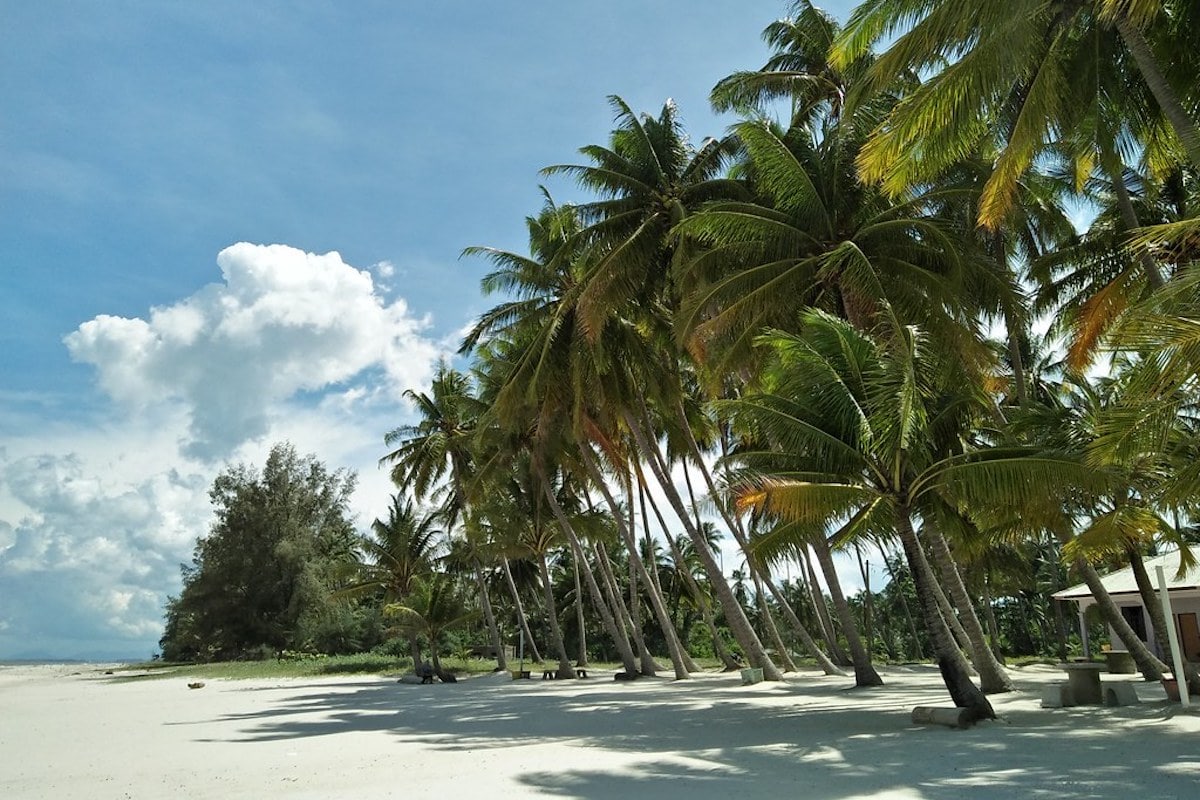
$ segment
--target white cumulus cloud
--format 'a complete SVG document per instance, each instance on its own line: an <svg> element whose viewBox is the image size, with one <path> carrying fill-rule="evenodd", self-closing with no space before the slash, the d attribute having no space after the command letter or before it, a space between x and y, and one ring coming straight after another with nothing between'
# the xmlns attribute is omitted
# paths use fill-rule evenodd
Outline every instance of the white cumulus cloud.
<svg viewBox="0 0 1200 800"><path fill-rule="evenodd" d="M261 465L272 442L291 441L301 453L313 453L333 469L345 467L359 472L360 482L351 503L361 527L385 510L392 487L376 461L384 453L383 434L412 415L402 390L427 386L436 360L454 346L426 336L426 321L411 313L403 299L392 299L371 272L347 265L337 253L314 255L292 247L237 244L219 253L220 281L136 319L99 315L64 338L72 358L95 368L98 385L116 404L84 422L36 417L15 410L0 417L0 656L119 658L149 655L161 634L165 600L181 588L179 565L190 561L196 539L206 534L213 517L207 493L214 477L229 462ZM376 264L374 274L381 277L390 271Z"/></svg>
<svg viewBox="0 0 1200 800"><path fill-rule="evenodd" d="M338 253L311 254L289 246L240 243L224 249L217 258L224 282L210 285L171 306L152 309L147 319L101 315L85 323L64 339L73 359L95 366L101 388L114 399L133 410L171 402L183 404L191 416L184 452L208 460L223 458L242 442L267 434L273 407L300 392L312 392L343 384L369 370L379 373L392 396L405 388L425 384L440 347L422 334L427 322L412 315L403 299L386 302L368 271L347 265Z"/></svg>

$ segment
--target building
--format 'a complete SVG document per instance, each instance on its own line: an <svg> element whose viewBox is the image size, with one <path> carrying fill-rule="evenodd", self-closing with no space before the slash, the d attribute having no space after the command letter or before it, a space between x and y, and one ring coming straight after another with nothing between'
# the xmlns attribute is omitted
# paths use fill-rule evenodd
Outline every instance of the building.
<svg viewBox="0 0 1200 800"><path fill-rule="evenodd" d="M1158 585L1156 567L1163 567L1173 614L1176 633L1184 657L1191 662L1200 662L1200 565L1193 566L1181 576L1177 576L1180 560L1178 550L1146 559L1144 562L1157 596ZM1102 583L1131 627L1152 651L1168 664L1171 660L1168 642L1158 642L1137 587L1132 568L1128 567L1102 576ZM1082 624L1086 612L1096 602L1086 584L1080 584L1054 594L1055 599L1072 601L1077 604ZM1110 627L1108 631L1108 644L1115 650L1127 649ZM1086 625L1080 624L1084 634L1084 653L1091 655L1092 643L1087 641ZM1200 561L1200 546L1191 546L1191 553Z"/></svg>

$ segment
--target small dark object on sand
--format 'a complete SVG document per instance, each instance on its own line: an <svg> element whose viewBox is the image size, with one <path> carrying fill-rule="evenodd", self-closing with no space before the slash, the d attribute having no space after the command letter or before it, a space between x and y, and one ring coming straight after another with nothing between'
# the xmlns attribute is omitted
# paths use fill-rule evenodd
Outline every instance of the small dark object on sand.
<svg viewBox="0 0 1200 800"><path fill-rule="evenodd" d="M204 688L205 684L204 682L192 682L187 684L189 689L197 689Z"/></svg>

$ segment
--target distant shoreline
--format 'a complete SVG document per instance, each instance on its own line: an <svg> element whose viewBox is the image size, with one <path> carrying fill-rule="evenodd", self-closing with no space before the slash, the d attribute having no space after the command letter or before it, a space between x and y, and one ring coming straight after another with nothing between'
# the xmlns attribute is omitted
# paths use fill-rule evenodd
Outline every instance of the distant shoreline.
<svg viewBox="0 0 1200 800"><path fill-rule="evenodd" d="M53 658L51 659L0 659L0 668L11 667L62 666L79 666L96 665L94 666L137 663L137 659L79 659Z"/></svg>

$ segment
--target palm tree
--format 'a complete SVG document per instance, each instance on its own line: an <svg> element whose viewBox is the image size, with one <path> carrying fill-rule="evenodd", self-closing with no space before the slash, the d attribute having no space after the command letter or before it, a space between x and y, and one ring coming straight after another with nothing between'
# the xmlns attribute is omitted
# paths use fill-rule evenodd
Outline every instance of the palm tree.
<svg viewBox="0 0 1200 800"><path fill-rule="evenodd" d="M340 597L360 597L381 592L383 601L390 604L403 603L412 592L415 581L431 574L442 547L440 540L442 531L435 527L434 515L419 515L413 502L398 494L393 496L386 521L376 518L371 525L371 535L359 535L358 550L363 555L356 569L357 577L337 593ZM413 637L410 642L414 665L419 662L420 654L418 641Z"/></svg>
<svg viewBox="0 0 1200 800"><path fill-rule="evenodd" d="M969 239L959 221L939 213L938 196L933 192L894 201L855 180L852 164L859 136L844 122L827 117L817 125L781 131L765 121L744 122L734 128L744 148L757 197L751 202L713 202L675 227L675 235L699 242L686 268L688 292L675 327L716 376L735 372L752 358L751 341L765 328L794 329L796 308L811 306L842 316L866 331L887 320L881 311L885 302L902 321L916 323L973 362L986 359L972 330L976 314L996 311L1011 285L977 254L963 249Z"/></svg>
<svg viewBox="0 0 1200 800"><path fill-rule="evenodd" d="M468 608L466 601L452 579L444 574L436 574L428 579L418 579L414 584L414 590L404 604L391 604L385 609L385 613L396 617L402 630L425 636L429 640L435 673L445 682L450 677L441 667L440 654L444 633L463 626L476 617L478 612Z"/></svg>
<svg viewBox="0 0 1200 800"><path fill-rule="evenodd" d="M1195 71L1193 40L1198 24L1196 12L1184 0L1130 3L1125 0L1081 0L1067 4L1048 0L1017 0L1003 5L983 0L923 0L867 0L854 11L834 48L834 64L850 64L889 36L899 34L875 61L859 90L863 96L888 88L899 76L933 71L932 75L881 121L858 162L866 181L882 181L889 192L898 194L941 173L1001 131L1000 153L984 196L980 221L994 227L1013 203L1016 183L1057 133L1088 125L1106 81L1095 78L1106 70L1120 70L1127 119L1136 122L1144 142L1155 135L1155 120L1164 116L1194 166L1200 166L1200 134L1183 107L1195 105L1195 84L1166 80L1146 36L1168 52L1167 62L1178 60ZM1178 86L1187 87L1187 100L1181 101L1174 90ZM1112 38L1118 37L1123 47L1113 48ZM1171 150L1170 143L1153 149Z"/></svg>
<svg viewBox="0 0 1200 800"><path fill-rule="evenodd" d="M877 340L848 323L815 309L803 313L801 334L774 333L763 337L773 359L764 376L762 392L719 404L735 425L769 447L735 453L736 461L762 471L762 477L748 478L740 491L740 503L791 522L798 528L821 529L839 520L835 541L863 535L899 537L910 567L938 661L952 698L979 718L993 716L990 704L969 678L968 669L945 622L934 592L936 580L917 531L916 518L927 520L932 501L944 499L962 507L1003 503L1018 505L1042 494L1047 476L1082 478L1088 473L1076 460L1048 453L994 449L947 455L940 442L950 430L962 430L971 408L980 405L956 360L940 357L920 331L892 322L890 340ZM775 541L763 537L760 548L793 546L793 538Z"/></svg>
<svg viewBox="0 0 1200 800"><path fill-rule="evenodd" d="M398 486L408 489L420 500L430 496L441 498L441 513L451 533L469 503L467 491L473 470L472 442L475 426L481 407L473 393L468 377L442 362L438 366L428 394L407 390L404 394L415 406L420 420L414 425L404 425L386 433L385 444L397 447L381 458L379 463L392 465L392 479ZM473 569L485 622L501 669L506 668L505 652L492 608L482 563L474 558Z"/></svg>

